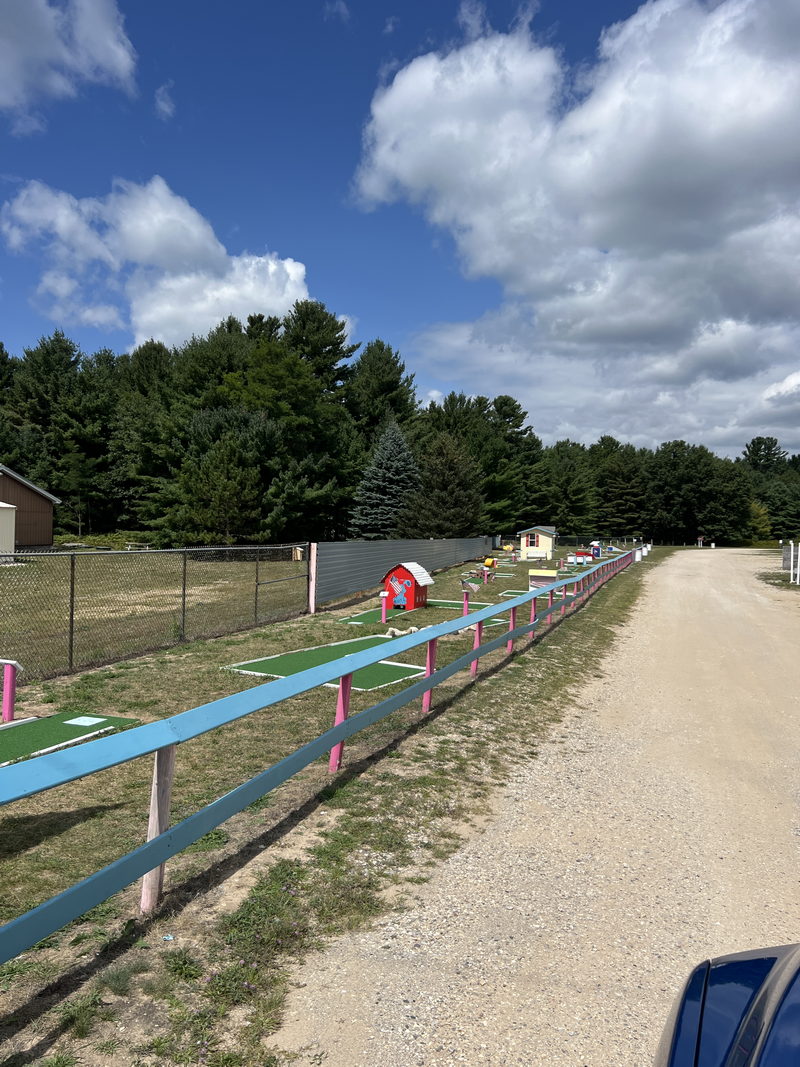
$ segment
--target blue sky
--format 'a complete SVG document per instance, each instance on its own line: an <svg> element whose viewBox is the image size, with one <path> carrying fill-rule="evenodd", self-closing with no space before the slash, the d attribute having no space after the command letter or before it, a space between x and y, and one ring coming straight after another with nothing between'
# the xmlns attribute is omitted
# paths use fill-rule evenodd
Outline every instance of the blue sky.
<svg viewBox="0 0 800 1067"><path fill-rule="evenodd" d="M796 0L542 0L540 4L330 0L137 3L127 0L0 0L0 338L14 355L59 326L90 352L107 345L120 352L151 335L175 344L230 313L283 312L298 296L318 299L348 320L355 341L379 336L399 349L425 398L453 389L518 396L542 437L591 441L604 432L645 445L680 436L734 455L755 434L772 433L794 451L800 450L800 386L797 255L800 250L800 17Z"/></svg>

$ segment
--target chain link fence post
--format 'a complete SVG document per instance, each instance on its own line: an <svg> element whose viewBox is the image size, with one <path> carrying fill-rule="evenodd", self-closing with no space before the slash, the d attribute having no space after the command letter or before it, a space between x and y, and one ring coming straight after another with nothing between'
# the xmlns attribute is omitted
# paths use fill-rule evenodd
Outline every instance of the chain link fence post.
<svg viewBox="0 0 800 1067"><path fill-rule="evenodd" d="M182 552L182 577L181 600L181 615L180 632L179 641L186 641L186 615L187 593L187 559L188 553L185 548Z"/></svg>
<svg viewBox="0 0 800 1067"><path fill-rule="evenodd" d="M260 554L258 550L256 551L255 566L254 602L254 624L258 625L259 599L259 564Z"/></svg>
<svg viewBox="0 0 800 1067"><path fill-rule="evenodd" d="M75 594L76 572L76 554L73 552L70 556L70 576L69 599L68 642L68 669L71 673L74 668L75 621Z"/></svg>

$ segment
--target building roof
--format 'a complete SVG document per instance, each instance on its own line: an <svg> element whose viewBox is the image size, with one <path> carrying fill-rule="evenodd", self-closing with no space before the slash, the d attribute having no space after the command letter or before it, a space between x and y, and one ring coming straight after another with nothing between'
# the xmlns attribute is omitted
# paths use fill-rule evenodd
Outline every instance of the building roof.
<svg viewBox="0 0 800 1067"><path fill-rule="evenodd" d="M424 586L433 585L434 581L430 574L422 566L415 562L406 562L402 564L413 576L419 585Z"/></svg>
<svg viewBox="0 0 800 1067"><path fill-rule="evenodd" d="M16 510L16 505L9 504L2 501L0 501L0 508L7 508L11 509Z"/></svg>
<svg viewBox="0 0 800 1067"><path fill-rule="evenodd" d="M0 474L4 474L10 477L51 501L53 504L60 504L61 500L47 491L37 486L19 474L3 464L0 464Z"/></svg>
<svg viewBox="0 0 800 1067"><path fill-rule="evenodd" d="M555 536L557 532L555 527L542 525L538 525L533 527L518 531L517 536L518 536L535 531L543 532L551 536Z"/></svg>
<svg viewBox="0 0 800 1067"><path fill-rule="evenodd" d="M427 586L435 584L431 576L422 566L415 562L403 562L394 566L401 566L411 573L417 583L421 586ZM393 566L384 576L384 580L394 568Z"/></svg>

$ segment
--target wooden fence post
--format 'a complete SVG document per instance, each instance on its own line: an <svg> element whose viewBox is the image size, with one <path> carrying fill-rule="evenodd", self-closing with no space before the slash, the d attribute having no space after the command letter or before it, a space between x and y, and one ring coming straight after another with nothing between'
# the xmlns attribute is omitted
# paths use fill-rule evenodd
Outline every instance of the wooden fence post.
<svg viewBox="0 0 800 1067"><path fill-rule="evenodd" d="M348 719L353 675L349 673L341 677L337 697L337 705L334 726L338 725ZM340 769L342 761L344 745L343 741L333 746L330 752L329 763L329 773L334 773Z"/></svg>
<svg viewBox="0 0 800 1067"><path fill-rule="evenodd" d="M430 677L435 671L437 647L437 639L433 639L427 644L426 665L425 677ZM428 689L423 695L422 700L422 711L425 715L430 711L432 695L432 689Z"/></svg>
<svg viewBox="0 0 800 1067"><path fill-rule="evenodd" d="M535 624L537 620L536 608L537 600L535 594L531 601L530 620L529 619L531 625ZM533 641L535 637L535 629L531 629L530 634L530 640Z"/></svg>
<svg viewBox="0 0 800 1067"><path fill-rule="evenodd" d="M176 756L176 745L170 745L158 750L155 754L147 835L148 842L159 836L169 828L172 786L173 782ZM149 915L154 911L161 899L163 888L165 864L160 865L143 876L140 907L142 915Z"/></svg>
<svg viewBox="0 0 800 1067"><path fill-rule="evenodd" d="M473 650L479 649L482 640L483 624L483 620L476 623L475 637L473 644ZM475 678L477 674L478 662L477 657L470 665L471 678Z"/></svg>
<svg viewBox="0 0 800 1067"><path fill-rule="evenodd" d="M513 607L510 611L509 628L509 633L516 627L517 609ZM507 645L507 654L511 654L513 650L513 645L514 643L513 638L509 638Z"/></svg>

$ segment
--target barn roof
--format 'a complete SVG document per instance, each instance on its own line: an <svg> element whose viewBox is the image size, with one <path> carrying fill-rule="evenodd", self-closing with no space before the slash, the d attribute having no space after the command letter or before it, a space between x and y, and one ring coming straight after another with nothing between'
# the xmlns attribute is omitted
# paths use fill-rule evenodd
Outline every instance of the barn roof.
<svg viewBox="0 0 800 1067"><path fill-rule="evenodd" d="M424 586L433 585L434 581L430 574L422 566L415 562L406 562L402 564L415 578L419 585Z"/></svg>
<svg viewBox="0 0 800 1067"><path fill-rule="evenodd" d="M403 562L394 566L401 566L410 572L420 586L427 586L435 584L431 576L422 566L415 562ZM393 566L384 577L384 581L393 568Z"/></svg>
<svg viewBox="0 0 800 1067"><path fill-rule="evenodd" d="M49 500L55 504L60 504L61 500L52 494L31 482L5 465L0 464L0 474L4 474L10 477Z"/></svg>

